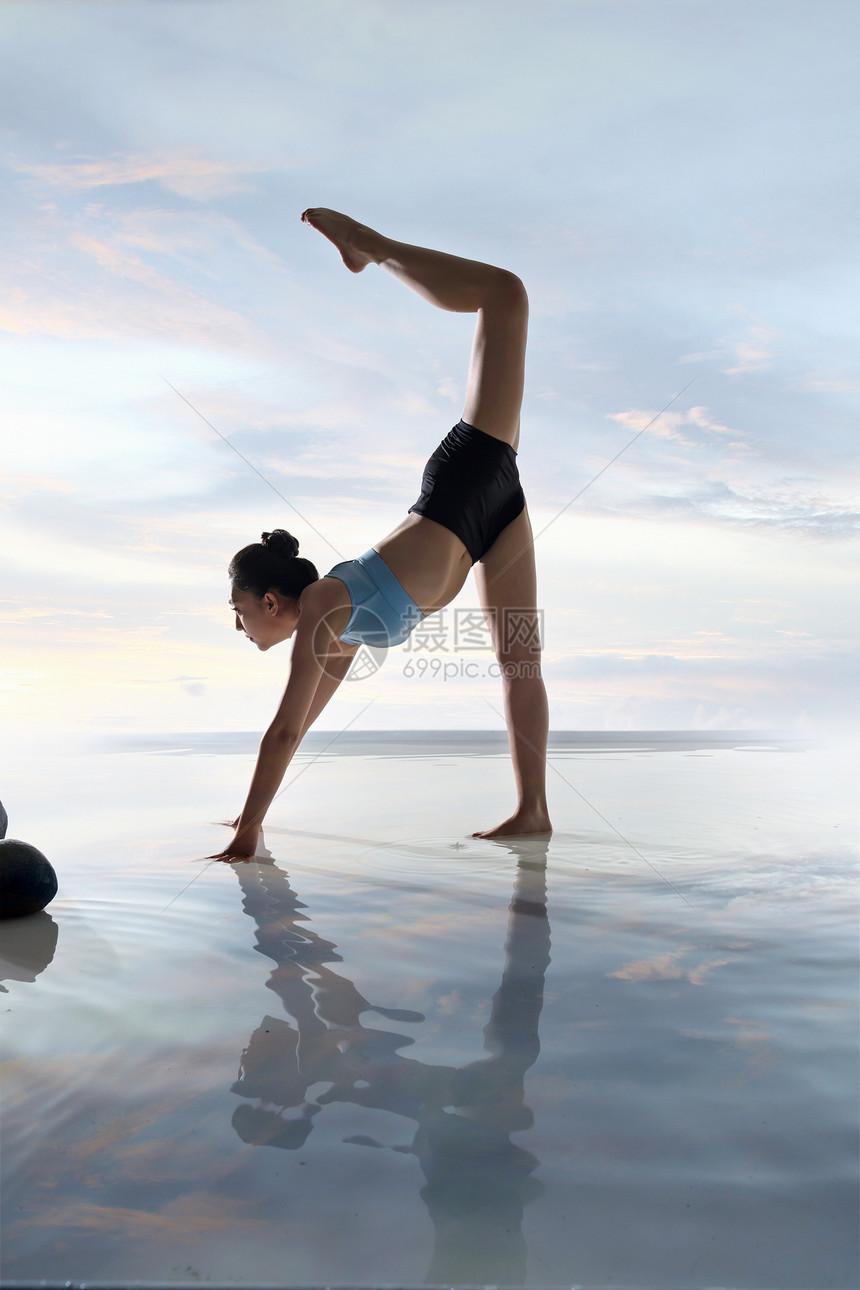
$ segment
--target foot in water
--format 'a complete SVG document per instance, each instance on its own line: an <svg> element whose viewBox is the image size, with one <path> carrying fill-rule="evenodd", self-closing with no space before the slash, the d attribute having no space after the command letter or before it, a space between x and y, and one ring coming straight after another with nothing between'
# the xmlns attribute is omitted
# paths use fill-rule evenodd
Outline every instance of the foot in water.
<svg viewBox="0 0 860 1290"><path fill-rule="evenodd" d="M534 811L528 812L518 811L497 827L489 830L475 832L471 836L475 838L495 838L536 835L548 835L552 833L552 826L547 813Z"/></svg>
<svg viewBox="0 0 860 1290"><path fill-rule="evenodd" d="M301 219L321 233L337 248L347 268L354 273L359 273L370 263L376 262L377 258L373 252L375 243L381 240L377 233L347 216L325 208L310 208L303 212Z"/></svg>

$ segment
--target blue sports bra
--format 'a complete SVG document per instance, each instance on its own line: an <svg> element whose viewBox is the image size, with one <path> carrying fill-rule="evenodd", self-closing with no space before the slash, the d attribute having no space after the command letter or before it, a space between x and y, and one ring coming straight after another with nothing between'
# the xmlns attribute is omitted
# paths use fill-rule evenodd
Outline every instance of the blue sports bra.
<svg viewBox="0 0 860 1290"><path fill-rule="evenodd" d="M346 627L340 638L344 642L362 644L384 649L403 643L414 628L425 616L375 550L371 548L356 559L340 563L333 567L326 576L337 578L346 585L352 604L352 612Z"/></svg>

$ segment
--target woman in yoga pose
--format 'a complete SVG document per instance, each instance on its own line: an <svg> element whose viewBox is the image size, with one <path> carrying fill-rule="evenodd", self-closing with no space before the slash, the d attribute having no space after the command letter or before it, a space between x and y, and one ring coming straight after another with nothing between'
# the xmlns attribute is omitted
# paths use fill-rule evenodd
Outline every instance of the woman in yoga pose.
<svg viewBox="0 0 860 1290"><path fill-rule="evenodd" d="M344 679L360 644L388 647L403 642L422 618L449 604L461 590L471 567L502 675L506 719L518 797L516 811L500 825L471 835L490 838L550 832L544 782L549 708L540 671L533 537L516 466L527 332L528 302L522 282L507 270L395 241L328 209L308 209L301 218L331 241L352 273L376 263L440 309L478 315L463 416L427 463L420 496L399 526L358 559L340 563L321 579L311 562L298 557L298 541L280 529L239 552L229 565L236 624L262 651L295 635L289 680L276 716L264 735L248 796L230 844L213 859L248 860L256 853L262 822L299 744Z"/></svg>

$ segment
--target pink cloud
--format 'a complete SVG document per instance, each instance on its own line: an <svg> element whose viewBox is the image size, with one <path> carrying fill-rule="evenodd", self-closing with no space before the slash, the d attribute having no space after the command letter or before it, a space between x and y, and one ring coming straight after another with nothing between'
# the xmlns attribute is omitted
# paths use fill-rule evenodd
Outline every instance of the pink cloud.
<svg viewBox="0 0 860 1290"><path fill-rule="evenodd" d="M203 201L216 197L248 190L252 188L244 177L259 170L256 166L215 161L193 152L167 152L160 156L133 154L102 159L88 159L50 165L16 162L13 167L20 173L31 175L46 186L83 190L155 181L176 195Z"/></svg>

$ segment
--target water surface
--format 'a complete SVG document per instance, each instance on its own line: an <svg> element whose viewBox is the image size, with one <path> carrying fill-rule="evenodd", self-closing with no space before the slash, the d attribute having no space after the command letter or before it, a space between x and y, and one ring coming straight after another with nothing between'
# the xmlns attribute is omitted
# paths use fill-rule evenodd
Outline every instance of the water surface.
<svg viewBox="0 0 860 1290"><path fill-rule="evenodd" d="M264 835L269 854L250 866L208 865L199 859L227 837L210 823L239 809L254 759L243 736L171 737L25 755L3 777L11 834L38 844L57 866L61 892L46 913L4 928L4 1277L219 1283L848 1288L857 1283L857 1116L856 755L842 748L709 736L554 738L550 757L553 839L489 842L466 836L508 814L512 773L498 741L420 735L309 743L294 763Z"/></svg>

